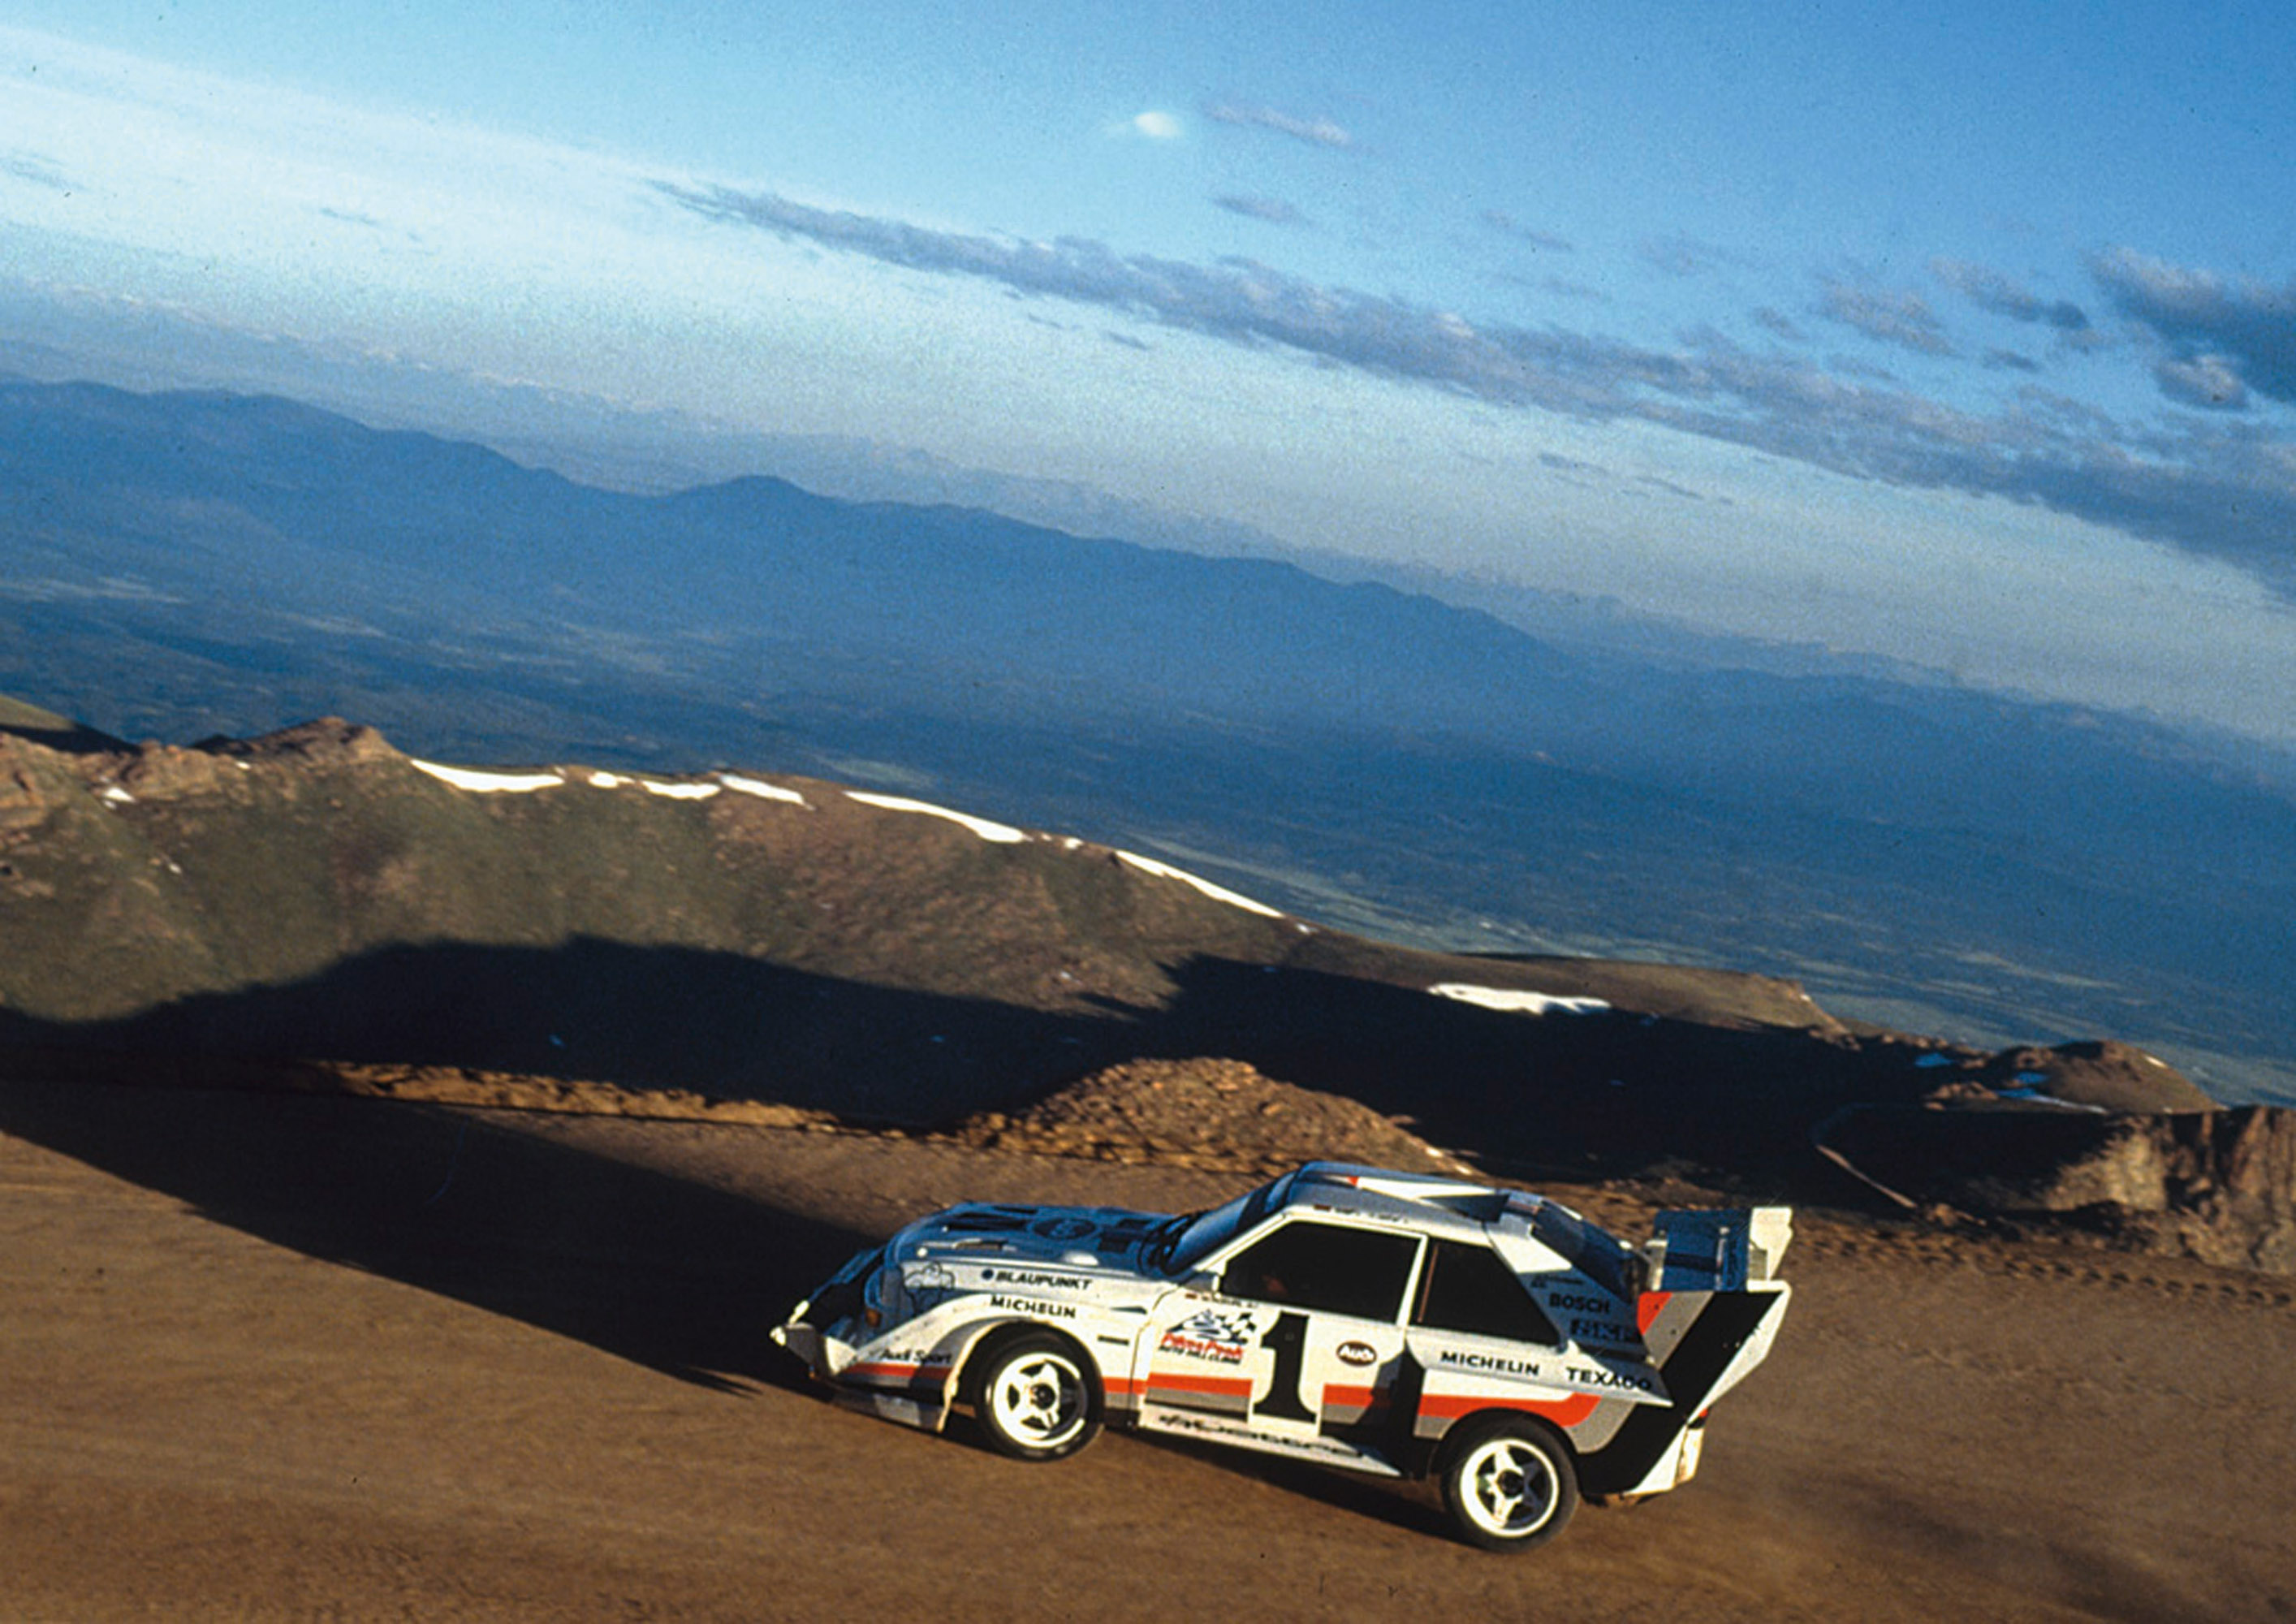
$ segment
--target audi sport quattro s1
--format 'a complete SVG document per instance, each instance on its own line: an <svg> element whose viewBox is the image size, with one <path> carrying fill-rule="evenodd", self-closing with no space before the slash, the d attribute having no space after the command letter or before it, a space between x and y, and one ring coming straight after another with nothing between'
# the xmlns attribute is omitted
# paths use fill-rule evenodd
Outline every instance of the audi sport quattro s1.
<svg viewBox="0 0 2296 1624"><path fill-rule="evenodd" d="M1528 1549L1560 1534L1582 1497L1628 1500L1676 1488L1695 1473L1709 1408L1767 1357L1791 1294L1776 1268L1792 1235L1790 1208L1665 1211L1636 1250L1547 1197L1431 1176L1314 1161L1219 1207L1188 1215L968 1202L923 1218L849 1261L772 1333L848 1406L933 1431L966 1412L991 1448L1023 1460L1054 1460L1083 1448L1107 1423L1241 1447L1381 1476L1435 1480L1457 1532L1487 1549Z"/></svg>

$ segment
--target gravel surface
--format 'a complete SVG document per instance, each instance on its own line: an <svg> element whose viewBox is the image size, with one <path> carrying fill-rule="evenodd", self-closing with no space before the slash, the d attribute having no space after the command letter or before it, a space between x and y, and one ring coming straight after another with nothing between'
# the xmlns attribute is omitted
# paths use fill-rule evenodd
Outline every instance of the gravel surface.
<svg viewBox="0 0 2296 1624"><path fill-rule="evenodd" d="M807 1393L764 1329L851 1249L958 1196L1195 1207L1243 1188L1250 1176L888 1136L487 1111L355 1099L0 1083L0 1617L32 1619L761 1619L899 1610L930 1617L1128 1619L1220 1617L2277 1618L2296 1611L2295 1295L2285 1282L2043 1243L2016 1244L1805 1215L1786 1267L1798 1295L1771 1363L1718 1409L1700 1480L1634 1511L1589 1511L1556 1546L1521 1560L1484 1555L1450 1541L1425 1496L1308 1469L1111 1435L1070 1463L1033 1467L832 1408ZM1557 1190L1604 1217L1633 1217L1636 1191Z"/></svg>

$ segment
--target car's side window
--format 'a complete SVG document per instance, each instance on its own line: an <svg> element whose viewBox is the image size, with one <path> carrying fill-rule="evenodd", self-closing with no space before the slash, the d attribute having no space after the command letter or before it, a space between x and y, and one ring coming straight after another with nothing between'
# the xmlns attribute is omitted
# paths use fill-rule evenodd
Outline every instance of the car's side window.
<svg viewBox="0 0 2296 1624"><path fill-rule="evenodd" d="M1433 1244L1412 1320L1419 1326L1554 1345L1564 1340L1505 1262L1486 1246L1437 1240Z"/></svg>
<svg viewBox="0 0 2296 1624"><path fill-rule="evenodd" d="M1397 1318L1418 1245L1417 1237L1308 1221L1293 1221L1253 1242L1229 1261L1222 1275L1222 1290L1230 1295L1390 1322Z"/></svg>

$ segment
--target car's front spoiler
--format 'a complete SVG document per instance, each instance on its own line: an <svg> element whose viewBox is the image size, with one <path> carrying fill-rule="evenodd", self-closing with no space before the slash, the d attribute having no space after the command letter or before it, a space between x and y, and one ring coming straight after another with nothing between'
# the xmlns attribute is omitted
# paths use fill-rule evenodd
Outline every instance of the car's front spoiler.
<svg viewBox="0 0 2296 1624"><path fill-rule="evenodd" d="M819 1328L803 1321L804 1306L800 1305L797 1316L787 1323L774 1326L769 1333L773 1341L802 1360L816 1376L826 1376L824 1336Z"/></svg>

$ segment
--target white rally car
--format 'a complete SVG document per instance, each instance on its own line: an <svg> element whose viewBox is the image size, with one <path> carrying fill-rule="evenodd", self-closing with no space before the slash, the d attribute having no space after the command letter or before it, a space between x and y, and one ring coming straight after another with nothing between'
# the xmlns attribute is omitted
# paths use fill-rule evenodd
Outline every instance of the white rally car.
<svg viewBox="0 0 2296 1624"><path fill-rule="evenodd" d="M1390 1477L1438 1477L1446 1505L1464 1538L1489 1549L1525 1549L1558 1535L1584 1495L1629 1499L1673 1489L1693 1475L1709 1407L1767 1357L1791 1293L1775 1269L1791 1236L1789 1208L1662 1212L1647 1245L1633 1251L1553 1200L1430 1176L1316 1161L1214 1210L1176 1217L1115 1210L964 1203L921 1220L849 1262L773 1333L848 1405L931 1431L966 1409L995 1448L1022 1459L1054 1460L1084 1448L1107 1420Z"/></svg>

